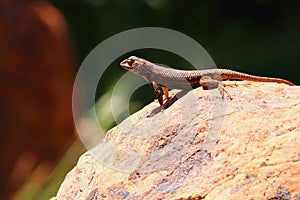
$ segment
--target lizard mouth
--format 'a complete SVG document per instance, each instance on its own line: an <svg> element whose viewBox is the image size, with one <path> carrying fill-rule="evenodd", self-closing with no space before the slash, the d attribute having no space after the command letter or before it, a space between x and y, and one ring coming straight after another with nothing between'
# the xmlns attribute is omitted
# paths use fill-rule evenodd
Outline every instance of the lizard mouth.
<svg viewBox="0 0 300 200"><path fill-rule="evenodd" d="M120 63L120 66L125 69L132 69L133 67L134 61L135 63L134 59L128 58L126 59Z"/></svg>

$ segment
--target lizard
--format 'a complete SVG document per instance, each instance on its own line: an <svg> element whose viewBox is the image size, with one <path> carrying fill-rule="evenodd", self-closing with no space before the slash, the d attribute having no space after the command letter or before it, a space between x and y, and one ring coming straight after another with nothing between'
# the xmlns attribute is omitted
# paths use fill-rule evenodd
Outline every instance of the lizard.
<svg viewBox="0 0 300 200"><path fill-rule="evenodd" d="M223 99L225 92L229 98L232 99L231 97L225 89L222 80L243 80L259 82L273 82L286 84L291 86L296 85L291 82L284 79L278 78L267 77L252 75L228 69L215 69L193 70L182 70L170 68L163 67L141 58L135 56L131 56L120 63L121 67L138 75L145 79L148 83L149 82L157 98L160 105L164 108L166 107L163 101L169 98L169 89L182 89L184 90L189 89L193 89L201 86L207 89L214 88L218 87ZM165 99L163 97L165 94Z"/></svg>

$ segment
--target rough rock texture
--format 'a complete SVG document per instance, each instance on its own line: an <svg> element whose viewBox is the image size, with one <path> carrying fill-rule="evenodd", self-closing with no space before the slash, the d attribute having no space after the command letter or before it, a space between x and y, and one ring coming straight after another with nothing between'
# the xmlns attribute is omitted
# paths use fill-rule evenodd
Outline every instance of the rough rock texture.
<svg viewBox="0 0 300 200"><path fill-rule="evenodd" d="M158 103L152 103L128 118L116 127L110 130L101 144L84 154L80 159L76 167L68 174L57 195L56 199L300 199L300 87L274 83L235 82L238 84L225 87L234 100L222 99L217 90L205 90L198 88L189 92L178 100L170 107L162 112L157 112ZM226 82L226 84L234 84L234 82Z"/></svg>

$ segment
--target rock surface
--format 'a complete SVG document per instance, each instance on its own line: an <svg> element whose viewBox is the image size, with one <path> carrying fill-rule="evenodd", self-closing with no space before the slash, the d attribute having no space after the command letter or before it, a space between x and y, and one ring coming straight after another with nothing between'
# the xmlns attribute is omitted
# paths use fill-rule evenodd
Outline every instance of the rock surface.
<svg viewBox="0 0 300 200"><path fill-rule="evenodd" d="M300 199L300 87L274 83L237 82L225 82L227 90L234 100L222 99L217 90L205 90L198 88L189 92L178 100L170 107L162 112L157 112L158 103L154 102L128 118L107 133L106 137L98 146L82 155L76 167L68 174L57 195L54 199L198 199Z"/></svg>

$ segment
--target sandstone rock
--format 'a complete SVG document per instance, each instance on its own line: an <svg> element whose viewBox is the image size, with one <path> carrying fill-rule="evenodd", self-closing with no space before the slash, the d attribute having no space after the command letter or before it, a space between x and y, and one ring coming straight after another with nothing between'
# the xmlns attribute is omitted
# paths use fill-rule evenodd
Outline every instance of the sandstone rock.
<svg viewBox="0 0 300 200"><path fill-rule="evenodd" d="M237 86L226 86L227 90L234 100L222 99L217 90L205 90L198 88L189 92L180 98L170 107L162 112L157 111L158 103L154 102L137 112L109 131L103 141L96 147L82 155L76 167L68 174L55 199L201 199L292 199L299 198L300 189L300 86L288 86L283 84L271 83L236 82ZM229 85L235 82L224 82Z"/></svg>

